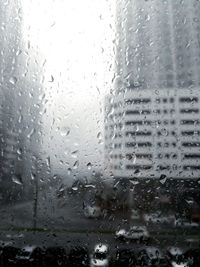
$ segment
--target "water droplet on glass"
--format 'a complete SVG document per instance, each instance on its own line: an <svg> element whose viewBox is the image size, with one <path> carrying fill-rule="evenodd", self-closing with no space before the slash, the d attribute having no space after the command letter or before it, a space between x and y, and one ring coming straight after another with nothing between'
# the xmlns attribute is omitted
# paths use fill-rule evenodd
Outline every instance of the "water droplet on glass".
<svg viewBox="0 0 200 267"><path fill-rule="evenodd" d="M161 132L161 135L166 136L168 135L168 131L164 128L162 128L160 132Z"/></svg>
<svg viewBox="0 0 200 267"><path fill-rule="evenodd" d="M73 191L77 191L78 189L78 187L77 186L73 186L72 189Z"/></svg>
<svg viewBox="0 0 200 267"><path fill-rule="evenodd" d="M36 176L34 173L31 173L31 180L35 180Z"/></svg>
<svg viewBox="0 0 200 267"><path fill-rule="evenodd" d="M58 191L61 192L63 192L65 189L64 185L62 183L61 186L60 186Z"/></svg>
<svg viewBox="0 0 200 267"><path fill-rule="evenodd" d="M96 188L96 186L92 184L87 184L83 187L88 188Z"/></svg>
<svg viewBox="0 0 200 267"><path fill-rule="evenodd" d="M71 155L73 158L77 158L77 155L79 151L77 150L76 150L72 152Z"/></svg>
<svg viewBox="0 0 200 267"><path fill-rule="evenodd" d="M133 84L134 87L136 88L141 86L140 82L138 81L134 81Z"/></svg>
<svg viewBox="0 0 200 267"><path fill-rule="evenodd" d="M16 56L18 56L22 53L22 49L21 51L20 49L16 51Z"/></svg>
<svg viewBox="0 0 200 267"><path fill-rule="evenodd" d="M139 181L134 180L136 181L132 180L130 180L130 183L134 185L140 184L139 183Z"/></svg>
<svg viewBox="0 0 200 267"><path fill-rule="evenodd" d="M136 168L134 172L134 174L139 174L140 173L140 169L138 168Z"/></svg>
<svg viewBox="0 0 200 267"><path fill-rule="evenodd" d="M44 183L45 181L44 177L39 179L41 183Z"/></svg>
<svg viewBox="0 0 200 267"><path fill-rule="evenodd" d="M140 129L138 124L137 123L134 127L134 129L137 133L139 130Z"/></svg>
<svg viewBox="0 0 200 267"><path fill-rule="evenodd" d="M20 155L22 154L22 149L20 148L18 149L17 150L17 154Z"/></svg>
<svg viewBox="0 0 200 267"><path fill-rule="evenodd" d="M89 162L87 165L88 170L91 170L92 166L93 165Z"/></svg>
<svg viewBox="0 0 200 267"><path fill-rule="evenodd" d="M161 174L160 178L159 179L160 183L163 184L166 182L167 178L168 177L164 174Z"/></svg>
<svg viewBox="0 0 200 267"><path fill-rule="evenodd" d="M49 81L50 82L54 82L54 78L52 74Z"/></svg>
<svg viewBox="0 0 200 267"><path fill-rule="evenodd" d="M23 119L23 116L21 114L18 119L18 122L21 123Z"/></svg>
<svg viewBox="0 0 200 267"><path fill-rule="evenodd" d="M136 155L133 153L132 156L132 160L133 164L135 164L137 159Z"/></svg>
<svg viewBox="0 0 200 267"><path fill-rule="evenodd" d="M23 184L21 175L13 175L12 177L12 181L17 184L20 185L22 185Z"/></svg>
<svg viewBox="0 0 200 267"><path fill-rule="evenodd" d="M66 155L70 154L69 153L69 150L65 150L64 153Z"/></svg>
<svg viewBox="0 0 200 267"><path fill-rule="evenodd" d="M16 84L17 80L18 79L14 76L12 77L10 77L9 82L14 85Z"/></svg>
<svg viewBox="0 0 200 267"><path fill-rule="evenodd" d="M101 132L98 132L97 137L98 139L102 137L102 136Z"/></svg>
<svg viewBox="0 0 200 267"><path fill-rule="evenodd" d="M46 160L47 167L50 167L50 157L47 157Z"/></svg>
<svg viewBox="0 0 200 267"><path fill-rule="evenodd" d="M113 186L113 188L116 188L120 183L118 180Z"/></svg>
<svg viewBox="0 0 200 267"><path fill-rule="evenodd" d="M151 17L150 16L148 13L145 17L145 20L148 21L149 21Z"/></svg>
<svg viewBox="0 0 200 267"><path fill-rule="evenodd" d="M69 175L71 175L72 170L70 169L72 168L68 168L67 173Z"/></svg>
<svg viewBox="0 0 200 267"><path fill-rule="evenodd" d="M60 131L61 136L64 136L62 137L67 136L68 136L70 132L70 128L68 127L63 127Z"/></svg>
<svg viewBox="0 0 200 267"><path fill-rule="evenodd" d="M191 199L185 199L186 203L189 205L193 205L194 203L195 202Z"/></svg>
<svg viewBox="0 0 200 267"><path fill-rule="evenodd" d="M74 166L73 164L73 169L77 169L79 165L79 161L75 161Z"/></svg>
<svg viewBox="0 0 200 267"><path fill-rule="evenodd" d="M35 132L35 129L32 129L27 136L28 139L30 139Z"/></svg>
<svg viewBox="0 0 200 267"><path fill-rule="evenodd" d="M27 48L30 49L31 43L30 45L30 40L28 40L27 43Z"/></svg>
<svg viewBox="0 0 200 267"><path fill-rule="evenodd" d="M103 140L102 142L102 135L100 131L97 135L98 141L99 139L98 143L101 144L102 144Z"/></svg>
<svg viewBox="0 0 200 267"><path fill-rule="evenodd" d="M53 180L57 180L58 179L58 175L54 175L53 178Z"/></svg>

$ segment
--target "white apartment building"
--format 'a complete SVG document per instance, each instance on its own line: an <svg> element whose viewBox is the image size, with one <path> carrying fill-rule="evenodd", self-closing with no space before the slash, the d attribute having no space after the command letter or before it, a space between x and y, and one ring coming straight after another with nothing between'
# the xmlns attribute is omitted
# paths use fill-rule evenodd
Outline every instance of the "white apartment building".
<svg viewBox="0 0 200 267"><path fill-rule="evenodd" d="M163 1L157 0L148 1L136 0L118 0L117 4L116 19L116 79L113 94L106 96L105 107L105 167L116 177L142 177L146 178L166 176L166 177L179 178L200 177L200 171L200 18L200 2L193 0L188 1L168 0Z"/></svg>
<svg viewBox="0 0 200 267"><path fill-rule="evenodd" d="M105 126L105 161L107 169L111 171L115 177L129 177L158 178L162 175L169 177L180 178L199 177L200 169L200 92L198 88L191 90L185 89L181 90L167 89L157 93L157 90L144 90L128 91L119 95L114 98L110 97L112 102L107 104ZM109 103L109 96L107 100Z"/></svg>

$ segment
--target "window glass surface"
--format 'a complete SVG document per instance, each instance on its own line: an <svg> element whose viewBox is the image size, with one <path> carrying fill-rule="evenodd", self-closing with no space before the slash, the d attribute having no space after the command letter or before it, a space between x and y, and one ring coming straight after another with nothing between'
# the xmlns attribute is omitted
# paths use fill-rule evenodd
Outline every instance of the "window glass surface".
<svg viewBox="0 0 200 267"><path fill-rule="evenodd" d="M200 1L196 0L74 0L0 0L0 266L52 266L120 266L152 266L159 263L165 266L199 266L200 234Z"/></svg>

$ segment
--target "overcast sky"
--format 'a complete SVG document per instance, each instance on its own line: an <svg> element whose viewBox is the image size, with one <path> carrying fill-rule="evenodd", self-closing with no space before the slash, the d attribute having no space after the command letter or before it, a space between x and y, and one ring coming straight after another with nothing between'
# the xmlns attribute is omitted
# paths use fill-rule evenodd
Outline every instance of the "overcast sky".
<svg viewBox="0 0 200 267"><path fill-rule="evenodd" d="M53 172L66 172L67 168L72 169L73 174L89 172L91 174L93 170L102 169L104 144L103 139L103 120L104 98L105 94L109 92L112 87L114 57L113 44L115 27L114 24L114 14L115 10L114 1L110 0L79 0L75 1L69 0L42 0L22 0L22 6L24 19L23 28L23 34L24 40L28 42L46 58L44 65L44 86L46 94L46 112L43 119L45 138L43 151L46 151L46 155L50 157L53 168ZM69 169L68 176L72 175Z"/></svg>

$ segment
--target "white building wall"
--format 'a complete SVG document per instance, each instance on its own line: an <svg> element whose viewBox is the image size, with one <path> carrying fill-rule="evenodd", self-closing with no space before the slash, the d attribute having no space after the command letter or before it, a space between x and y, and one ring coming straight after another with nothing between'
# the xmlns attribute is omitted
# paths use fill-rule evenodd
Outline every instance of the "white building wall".
<svg viewBox="0 0 200 267"><path fill-rule="evenodd" d="M119 40L117 44L116 60L117 81L115 85L115 93L107 98L105 117L105 150L106 168L113 172L113 176L126 177L159 177L163 174L172 177L186 178L191 177L199 177L200 171L200 130L199 113L200 105L199 101L200 93L200 27L199 18L200 2L193 0L189 1L169 0L164 1L156 0L149 1L135 0L118 0L118 4L116 29Z"/></svg>
<svg viewBox="0 0 200 267"><path fill-rule="evenodd" d="M149 90L129 90L125 93L114 97L114 101L109 104L109 110L112 111L106 114L105 133L106 164L115 177L130 177L159 178L162 174L174 178L180 178L199 177L200 169L200 92L199 88L178 90L165 88L165 90Z"/></svg>

